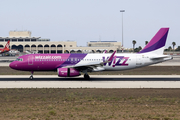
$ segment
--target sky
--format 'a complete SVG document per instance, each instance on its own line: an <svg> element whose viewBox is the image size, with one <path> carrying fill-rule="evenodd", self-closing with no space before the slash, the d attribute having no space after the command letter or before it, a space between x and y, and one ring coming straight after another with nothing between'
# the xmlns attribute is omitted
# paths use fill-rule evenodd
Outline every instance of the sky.
<svg viewBox="0 0 180 120"><path fill-rule="evenodd" d="M120 10L126 10L123 14L123 28L124 48L133 48L132 41L136 39L136 43L135 47L141 46L145 47L145 41L150 41L151 39L161 27L170 27L169 32L166 44L166 48L172 46L172 42L177 42L175 47L180 46L180 4L180 0L0 0L1 7L0 8L0 37L9 37L9 31L13 31L15 30L22 31L27 30L32 32L32 37L48 38L52 41L66 41L68 40L77 41L77 46L87 46L87 42L92 41L118 41L122 42L122 13L120 13Z"/></svg>

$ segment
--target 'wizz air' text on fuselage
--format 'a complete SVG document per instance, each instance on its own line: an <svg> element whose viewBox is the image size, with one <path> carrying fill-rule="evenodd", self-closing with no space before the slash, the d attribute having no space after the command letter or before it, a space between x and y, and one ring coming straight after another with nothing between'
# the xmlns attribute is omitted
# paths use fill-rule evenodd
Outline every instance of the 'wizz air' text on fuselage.
<svg viewBox="0 0 180 120"><path fill-rule="evenodd" d="M48 56L50 55L46 56L42 56L38 55L40 56L35 56L35 59L61 59L61 56Z"/></svg>
<svg viewBox="0 0 180 120"><path fill-rule="evenodd" d="M120 66L128 66L128 64L126 63L129 58L130 57L118 56L114 56L112 61L111 61L108 63L104 63L104 67L105 66L113 66L111 67ZM104 58L106 57L102 57L103 61L104 62L106 62L104 61L110 57Z"/></svg>

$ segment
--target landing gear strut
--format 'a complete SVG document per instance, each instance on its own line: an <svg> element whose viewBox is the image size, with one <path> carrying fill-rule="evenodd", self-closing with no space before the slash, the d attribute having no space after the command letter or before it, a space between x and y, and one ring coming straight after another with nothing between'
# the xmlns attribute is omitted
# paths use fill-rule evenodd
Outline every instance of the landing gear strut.
<svg viewBox="0 0 180 120"><path fill-rule="evenodd" d="M86 80L90 79L90 77L86 72L84 75L84 79L86 79Z"/></svg>
<svg viewBox="0 0 180 120"><path fill-rule="evenodd" d="M29 78L31 81L33 78L33 71L31 71L31 76Z"/></svg>

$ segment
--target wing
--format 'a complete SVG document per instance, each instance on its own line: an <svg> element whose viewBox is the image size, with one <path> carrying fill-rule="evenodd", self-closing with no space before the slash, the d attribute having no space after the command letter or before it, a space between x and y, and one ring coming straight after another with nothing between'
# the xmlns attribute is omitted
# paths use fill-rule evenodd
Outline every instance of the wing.
<svg viewBox="0 0 180 120"><path fill-rule="evenodd" d="M103 62L89 62L86 64L81 64L69 66L65 66L64 68L74 68L80 71L87 70L88 72L95 71L101 71L105 69L103 67L105 63L111 62L116 52L115 50L110 57L106 60Z"/></svg>

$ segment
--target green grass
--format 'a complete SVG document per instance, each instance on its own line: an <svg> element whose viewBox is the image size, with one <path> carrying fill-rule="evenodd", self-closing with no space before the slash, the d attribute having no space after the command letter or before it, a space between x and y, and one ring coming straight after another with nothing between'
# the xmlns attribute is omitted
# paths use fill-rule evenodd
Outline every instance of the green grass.
<svg viewBox="0 0 180 120"><path fill-rule="evenodd" d="M180 89L88 89L90 88L82 89L83 88L75 89L63 89L44 88L40 89L36 88L31 89L29 88L27 89L0 89L0 119L13 119L17 120L22 119L45 119L49 120L56 119L78 119L96 120L115 119L119 120L120 119L124 120L129 119L141 119L146 120L150 119L157 120L175 120L180 119Z"/></svg>

